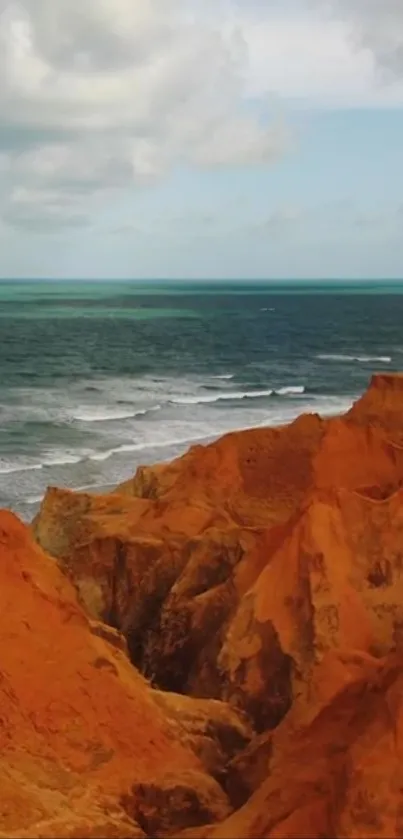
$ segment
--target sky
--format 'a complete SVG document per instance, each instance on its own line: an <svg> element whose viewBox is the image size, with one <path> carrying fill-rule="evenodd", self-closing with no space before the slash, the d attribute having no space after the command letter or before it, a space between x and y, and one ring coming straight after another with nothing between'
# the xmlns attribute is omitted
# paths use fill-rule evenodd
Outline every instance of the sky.
<svg viewBox="0 0 403 839"><path fill-rule="evenodd" d="M403 278L403 0L0 0L0 277L186 279Z"/></svg>

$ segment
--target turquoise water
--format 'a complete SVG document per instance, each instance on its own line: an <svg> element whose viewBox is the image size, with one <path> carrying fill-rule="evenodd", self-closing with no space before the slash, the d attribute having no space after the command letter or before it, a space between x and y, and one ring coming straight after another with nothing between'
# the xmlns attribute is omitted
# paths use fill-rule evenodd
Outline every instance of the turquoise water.
<svg viewBox="0 0 403 839"><path fill-rule="evenodd" d="M112 281L80 280L69 281L37 280L4 280L0 281L0 301L36 301L44 298L55 301L59 299L98 301L111 299L122 294L133 297L158 295L162 294L174 295L239 294L248 296L261 293L276 294L333 294L337 293L354 295L359 294L403 294L403 280L298 280L264 281L252 280L246 283L242 281L169 281L165 280L141 281L116 280Z"/></svg>
<svg viewBox="0 0 403 839"><path fill-rule="evenodd" d="M288 421L304 410L326 414L345 410L366 386L372 370L400 369L403 365L403 283L281 283L53 282L0 282L0 504L31 518L47 485L96 488L124 480L141 464L179 455L192 441L212 439L230 429Z"/></svg>

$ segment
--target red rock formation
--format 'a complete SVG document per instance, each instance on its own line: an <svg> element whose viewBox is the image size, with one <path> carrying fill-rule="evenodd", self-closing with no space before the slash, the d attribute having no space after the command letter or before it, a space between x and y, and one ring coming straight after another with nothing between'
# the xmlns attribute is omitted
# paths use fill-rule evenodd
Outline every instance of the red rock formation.
<svg viewBox="0 0 403 839"><path fill-rule="evenodd" d="M348 490L328 491L321 490L295 520L283 541L272 554L254 585L242 599L228 630L218 661L222 673L226 673L230 686L225 695L232 697L244 694L242 705L250 709L260 729L269 726L283 715L291 698L302 697L312 699L311 671L328 650L359 650L376 655L385 655L403 642L403 494L401 490L381 502Z"/></svg>
<svg viewBox="0 0 403 839"><path fill-rule="evenodd" d="M269 581L276 572L285 585L292 565L281 558L292 541L296 555L308 525L298 525L302 512L319 493L338 488L352 489L369 498L386 496L400 485L403 474L403 452L389 441L383 429L341 417L325 421L314 415L300 418L289 426L232 433L207 447L197 446L171 464L143 469L118 492L105 497L49 490L34 527L38 542L59 560L75 581L83 603L93 616L118 626L127 637L132 661L162 688L230 700L252 713L260 729L277 723L288 709L295 693L300 656L288 650L274 621L261 622L261 633L252 631L254 584L265 587L264 578L256 582L266 567ZM307 575L293 573L285 597L303 605L284 609L283 620L303 628L304 645L310 646L310 604ZM351 589L345 608L349 610L360 597Z"/></svg>
<svg viewBox="0 0 403 839"><path fill-rule="evenodd" d="M374 375L371 380L370 386L364 394L354 405L348 415L356 423L369 424L384 429L389 439L401 447L403 443L403 429L401 420L403 396L403 373L383 373Z"/></svg>
<svg viewBox="0 0 403 839"><path fill-rule="evenodd" d="M228 800L215 780L205 772L204 750L210 746L210 769L220 771L229 754L224 741L218 758L214 753L222 739L220 731L225 729L238 748L251 737L244 724L220 703L202 704L188 700L187 716L181 721L177 706L184 699L167 696L164 704L130 663L124 651L124 643L114 631L89 621L77 604L75 591L54 562L32 543L29 532L13 515L0 513L0 582L1 598L0 625L1 651L0 676L0 835L10 837L90 837L94 836L135 837L145 835L137 822L158 824L158 814L152 810L152 795L144 814L144 789L154 789L161 800L167 787L174 798L178 791L188 804L187 825L224 817L229 811ZM183 820L169 808L164 817L164 826L183 826Z"/></svg>
<svg viewBox="0 0 403 839"><path fill-rule="evenodd" d="M403 605L403 376L374 376L370 388L345 417L323 420L315 415L301 417L289 426L233 433L208 446L196 446L173 463L141 468L133 479L104 497L49 489L33 528L37 540L69 577L92 621L85 623L82 613L81 650L96 642L113 651L114 683L124 695L134 679L139 698L133 725L138 725L139 708L158 707L152 744L140 737L137 776L127 758L119 724L102 717L105 701L90 694L90 704L112 742L118 742L116 771L112 758L96 775L98 788L124 803L126 816L153 836L183 829L182 837L318 837L400 836L403 831L403 786L400 778ZM154 779L144 767L155 760L154 742L167 749L163 776ZM74 603L74 592L55 565L53 572L63 590L60 602ZM160 691L153 691L130 666L124 654L125 640L131 659ZM239 710L246 712L258 735L239 753L251 734ZM225 787L236 812L227 818L228 800L215 781ZM161 744L168 729L171 733L170 747ZM81 679L74 664L71 682ZM113 678L105 664L101 678ZM169 690L191 695L172 698ZM69 641L60 653L68 658ZM41 671L39 685L50 677ZM68 753L60 740L61 755Z"/></svg>
<svg viewBox="0 0 403 839"><path fill-rule="evenodd" d="M309 715L304 720L292 711L270 738L266 737L266 760L260 758L260 771L256 780L259 786L243 807L218 826L183 831L180 839L231 839L235 836L252 839L321 839L325 837L372 837L401 837L403 830L403 796L401 759L403 744L403 658L399 656L378 660L351 654L332 658L317 679L330 679L326 697L319 703L314 703ZM255 767L253 750L245 767L249 778ZM337 691L334 677L335 671L340 681Z"/></svg>
<svg viewBox="0 0 403 839"><path fill-rule="evenodd" d="M358 402L354 411L342 418L322 420L316 415L303 415L289 425L275 428L262 428L230 433L209 446L194 446L185 455L169 464L139 469L133 480L125 483L118 491L128 495L169 503L169 512L173 505L202 502L228 516L235 522L244 526L266 526L286 521L301 504L311 490L320 487L346 487L355 489L369 487L396 487L403 476L403 454L393 443L379 421L375 426L365 420L365 411ZM180 521L183 528L185 517L182 508ZM371 389L361 402L371 398ZM403 384L401 394L403 400Z"/></svg>

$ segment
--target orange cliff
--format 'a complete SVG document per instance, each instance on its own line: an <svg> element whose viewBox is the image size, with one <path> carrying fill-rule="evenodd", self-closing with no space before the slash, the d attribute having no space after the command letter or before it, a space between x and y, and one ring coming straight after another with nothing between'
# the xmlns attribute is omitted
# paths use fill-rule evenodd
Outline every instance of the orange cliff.
<svg viewBox="0 0 403 839"><path fill-rule="evenodd" d="M239 747L250 740L250 727L221 703L201 702L167 694L161 697L129 663L124 639L114 630L88 619L78 604L74 588L52 559L34 544L28 530L11 513L0 513L1 658L0 673L0 836L7 837L141 837L162 824L171 829L225 817L231 810L228 799L214 776L220 760L227 761L232 748L224 745L222 731ZM181 809L187 808L187 820L183 824Z"/></svg>
<svg viewBox="0 0 403 839"><path fill-rule="evenodd" d="M25 527L9 514L2 514L0 584L7 603L0 616L4 652L0 683L5 806L0 811L0 836L111 836L312 837L397 837L403 834L403 784L401 780L403 655L403 376L375 375L368 390L344 417L324 420L316 415L303 416L288 426L231 433L209 446L195 446L172 463L140 468L133 479L106 496L49 489L32 528L37 548Z"/></svg>

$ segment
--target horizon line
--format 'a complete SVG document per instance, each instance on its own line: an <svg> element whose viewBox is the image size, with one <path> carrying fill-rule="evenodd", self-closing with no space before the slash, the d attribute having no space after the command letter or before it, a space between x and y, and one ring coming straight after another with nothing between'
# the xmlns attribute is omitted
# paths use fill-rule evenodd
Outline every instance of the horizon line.
<svg viewBox="0 0 403 839"><path fill-rule="evenodd" d="M197 278L181 277L149 277L145 278L137 277L54 277L50 276L36 277L22 276L14 277L0 276L0 283L29 282L50 282L54 283L73 282L95 282L163 283L221 283L225 284L236 283L255 283L259 284L270 283L284 284L291 283L297 284L310 283L318 284L333 283L341 284L384 283L398 284L403 282L403 277L379 277L375 278L327 277L322 278L302 277L277 278L273 277L261 278L252 277L238 278L213 278L201 277Z"/></svg>

